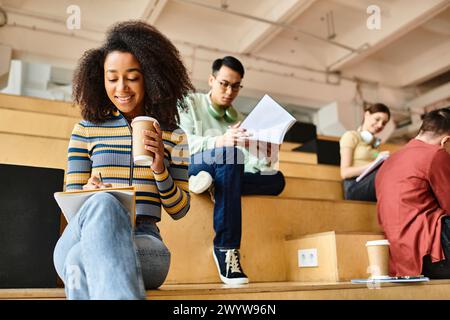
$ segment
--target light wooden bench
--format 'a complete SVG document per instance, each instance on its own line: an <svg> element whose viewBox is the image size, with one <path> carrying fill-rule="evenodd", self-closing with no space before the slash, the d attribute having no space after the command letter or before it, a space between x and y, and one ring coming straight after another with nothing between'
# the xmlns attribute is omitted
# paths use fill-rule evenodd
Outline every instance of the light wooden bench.
<svg viewBox="0 0 450 320"><path fill-rule="evenodd" d="M346 282L276 282L252 283L242 286L230 287L219 283L205 284L164 285L157 290L147 290L147 299L152 300L445 300L450 299L450 280L433 280L427 283L397 284L399 283L380 284L379 289L362 284L353 284ZM43 300L62 300L66 298L63 289L0 289L0 299Z"/></svg>

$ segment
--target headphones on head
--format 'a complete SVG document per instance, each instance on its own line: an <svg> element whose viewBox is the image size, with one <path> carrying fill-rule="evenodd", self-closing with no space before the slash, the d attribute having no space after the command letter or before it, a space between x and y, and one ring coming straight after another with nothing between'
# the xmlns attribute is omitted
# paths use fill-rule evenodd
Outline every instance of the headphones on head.
<svg viewBox="0 0 450 320"><path fill-rule="evenodd" d="M225 109L211 101L212 102L208 104L208 113L213 117L218 120L223 119L227 122L229 123L233 123L237 121L238 119L238 114L235 108L231 106L230 106Z"/></svg>
<svg viewBox="0 0 450 320"><path fill-rule="evenodd" d="M377 148L381 143L381 139L380 139L376 137L370 132L366 130L361 131L361 130L359 131L361 139L366 143L372 145L372 147Z"/></svg>

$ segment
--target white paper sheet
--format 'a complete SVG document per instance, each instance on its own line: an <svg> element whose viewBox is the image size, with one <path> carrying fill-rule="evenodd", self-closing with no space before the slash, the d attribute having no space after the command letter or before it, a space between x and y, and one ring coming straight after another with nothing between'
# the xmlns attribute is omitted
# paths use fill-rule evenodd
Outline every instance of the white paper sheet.
<svg viewBox="0 0 450 320"><path fill-rule="evenodd" d="M68 222L72 219L82 206L90 197L99 192L108 192L115 196L122 204L126 210L130 213L130 219L132 219L132 224L134 224L135 208L135 193L134 188L126 187L122 189L120 188L107 189L109 188L102 189L98 189L87 191L63 192L56 192L54 196L66 219Z"/></svg>
<svg viewBox="0 0 450 320"><path fill-rule="evenodd" d="M390 277L383 279L353 279L352 278L351 283L369 283L367 284L376 283L397 283L418 282L428 282L430 279L427 277L422 277L424 276L420 277Z"/></svg>
<svg viewBox="0 0 450 320"><path fill-rule="evenodd" d="M280 105L268 95L266 94L258 103L255 107L242 123L240 127L245 129L253 135L248 139L253 140L265 141L276 144L281 144L287 131L297 120Z"/></svg>
<svg viewBox="0 0 450 320"><path fill-rule="evenodd" d="M358 182L360 181L374 170L384 162L389 156L389 154L382 154L373 161L370 166L366 169L356 178L356 182Z"/></svg>

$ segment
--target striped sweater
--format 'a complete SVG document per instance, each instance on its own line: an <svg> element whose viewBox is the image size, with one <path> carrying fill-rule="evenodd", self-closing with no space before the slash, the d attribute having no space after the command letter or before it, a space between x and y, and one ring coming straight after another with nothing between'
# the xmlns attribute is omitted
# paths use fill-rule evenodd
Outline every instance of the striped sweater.
<svg viewBox="0 0 450 320"><path fill-rule="evenodd" d="M165 131L163 127L163 141L165 148L165 171L159 174L154 174L150 166L139 166L131 164L132 154L132 143L131 128L125 118L116 110L105 123L96 124L83 120L74 126L69 144L68 153L68 162L66 180L66 190L80 190L92 175L99 176L100 172L104 183L111 183L113 187L119 187L133 185L136 189L136 215L146 215L161 219L161 205L168 214L174 219L179 219L186 214L190 206L190 198L188 190L188 152L187 137L181 129L173 131Z"/></svg>

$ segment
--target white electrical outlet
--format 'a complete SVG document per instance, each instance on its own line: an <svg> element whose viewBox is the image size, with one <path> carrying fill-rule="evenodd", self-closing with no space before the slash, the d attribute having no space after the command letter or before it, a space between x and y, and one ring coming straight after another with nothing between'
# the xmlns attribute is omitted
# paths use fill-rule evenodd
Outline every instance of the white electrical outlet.
<svg viewBox="0 0 450 320"><path fill-rule="evenodd" d="M303 267L318 267L318 259L317 248L313 248L311 249L304 249L298 250L298 267L302 268Z"/></svg>

